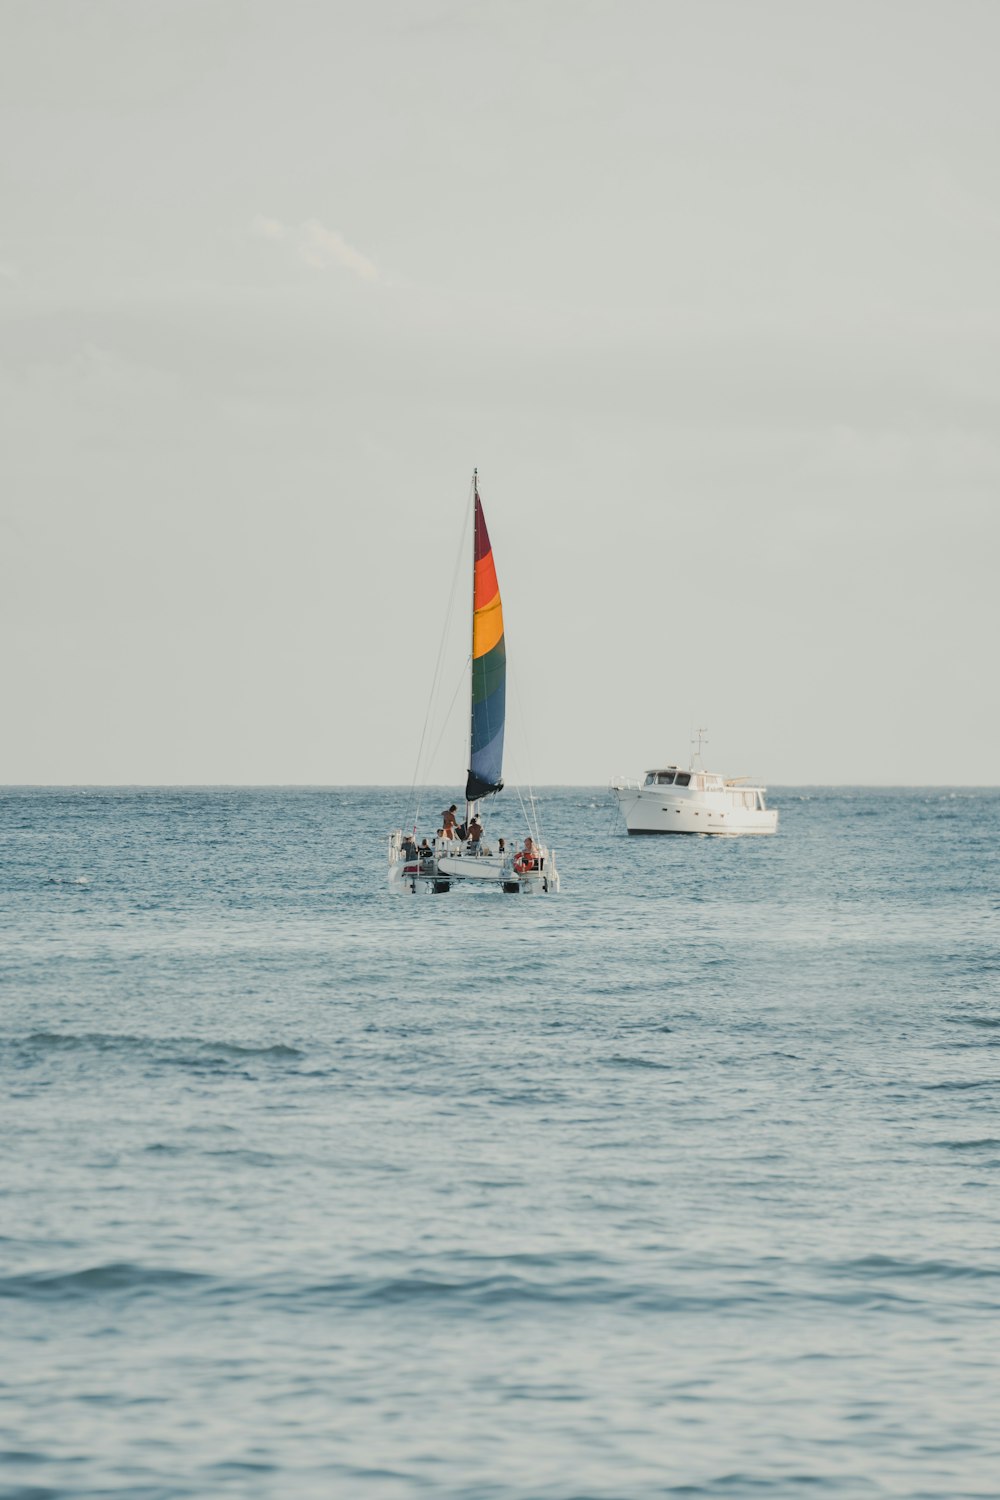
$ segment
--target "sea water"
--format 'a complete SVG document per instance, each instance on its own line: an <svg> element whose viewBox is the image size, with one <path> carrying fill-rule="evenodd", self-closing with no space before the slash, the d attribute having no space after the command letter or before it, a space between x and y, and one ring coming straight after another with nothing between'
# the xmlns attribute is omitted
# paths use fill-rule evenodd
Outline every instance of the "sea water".
<svg viewBox="0 0 1000 1500"><path fill-rule="evenodd" d="M997 1496L1000 1485L1000 791L775 789L780 831L769 839L627 838L604 791L557 788L539 797L542 829L559 854L563 894L536 899L470 890L421 899L387 894L384 835L404 818L407 794L384 790L7 790L0 798L0 1496L358 1497L362 1500L641 1500L654 1496ZM518 802L505 793L488 817L492 833L522 834ZM458 789L439 789L426 804L425 833Z"/></svg>

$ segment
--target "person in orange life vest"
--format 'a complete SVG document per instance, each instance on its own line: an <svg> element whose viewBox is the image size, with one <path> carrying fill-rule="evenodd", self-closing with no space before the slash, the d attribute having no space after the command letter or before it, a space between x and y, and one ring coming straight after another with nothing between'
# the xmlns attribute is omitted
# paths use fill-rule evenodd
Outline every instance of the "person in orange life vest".
<svg viewBox="0 0 1000 1500"><path fill-rule="evenodd" d="M536 849L532 839L529 835L525 840L523 850L515 856L514 867L519 874L535 869L538 861Z"/></svg>

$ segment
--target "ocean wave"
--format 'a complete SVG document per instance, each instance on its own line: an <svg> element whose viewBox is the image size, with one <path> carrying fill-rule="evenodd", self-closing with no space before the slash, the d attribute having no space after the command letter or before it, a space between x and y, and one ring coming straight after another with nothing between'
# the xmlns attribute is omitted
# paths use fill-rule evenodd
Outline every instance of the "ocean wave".
<svg viewBox="0 0 1000 1500"><path fill-rule="evenodd" d="M145 1266L130 1262L110 1262L75 1270L27 1272L0 1278L0 1297L15 1299L59 1299L88 1298L104 1293L182 1290L205 1284L212 1279L201 1274L174 1268Z"/></svg>
<svg viewBox="0 0 1000 1500"><path fill-rule="evenodd" d="M993 1078L985 1079L949 1079L920 1085L925 1091L936 1092L940 1091L951 1092L971 1091L983 1089L995 1089L1000 1086L1000 1079Z"/></svg>
<svg viewBox="0 0 1000 1500"><path fill-rule="evenodd" d="M179 1049L192 1050L200 1059L227 1058L295 1059L305 1055L299 1049L284 1043L252 1044L188 1037L161 1037L124 1033L84 1032L79 1033L39 1031L15 1040L16 1044L40 1054L47 1052L92 1051L143 1052L153 1054L174 1053Z"/></svg>
<svg viewBox="0 0 1000 1500"><path fill-rule="evenodd" d="M510 1271L470 1277L422 1274L376 1277L345 1275L310 1284L286 1285L274 1282L246 1290L256 1300L302 1313L332 1306L361 1313L382 1308L434 1311L435 1316L477 1314L491 1317L522 1308L613 1310L659 1317L737 1314L760 1316L788 1315L791 1310L836 1307L909 1313L916 1299L887 1285L889 1271L865 1273L860 1261L854 1273L878 1284L828 1281L792 1288L782 1279L725 1281L716 1286L636 1280L610 1275L558 1275L531 1277ZM994 1273L973 1268L956 1268L955 1280L994 1280ZM945 1276L945 1266L910 1268L912 1277Z"/></svg>
<svg viewBox="0 0 1000 1500"><path fill-rule="evenodd" d="M1000 1137L987 1136L969 1139L941 1140L928 1143L935 1147L955 1151L969 1151L996 1148L1000 1147Z"/></svg>
<svg viewBox="0 0 1000 1500"><path fill-rule="evenodd" d="M975 1265L947 1260L917 1260L880 1253L876 1253L863 1257L829 1264L827 1270L834 1275L863 1276L869 1278L935 1279L992 1281L1000 1279L1000 1266Z"/></svg>
<svg viewBox="0 0 1000 1500"><path fill-rule="evenodd" d="M3 1500L75 1500L70 1491L63 1489L55 1489L45 1485L28 1484L0 1491ZM26 1460L15 1458L8 1460L0 1453L0 1461L8 1461L14 1463L22 1463ZM140 1492L133 1492L136 1500L140 1500ZM32 1458L31 1463L41 1461Z"/></svg>
<svg viewBox="0 0 1000 1500"><path fill-rule="evenodd" d="M526 1306L609 1308L621 1307L657 1314L710 1313L739 1307L747 1310L771 1300L766 1289L755 1286L745 1291L694 1292L604 1275L532 1277L501 1271L486 1275L465 1277L415 1274L383 1277L342 1276L310 1285L284 1290L273 1288L267 1300L300 1302L303 1306L333 1304L362 1311L385 1307L432 1308L441 1315L453 1310L458 1316L473 1312L491 1314ZM775 1287L774 1292L783 1299L788 1295Z"/></svg>
<svg viewBox="0 0 1000 1500"><path fill-rule="evenodd" d="M795 1287L783 1277L724 1280L714 1285L633 1280L616 1274L560 1274L557 1261L550 1275L528 1276L509 1269L467 1276L419 1272L395 1275L342 1274L313 1282L271 1274L234 1280L182 1268L113 1261L77 1269L24 1272L0 1278L0 1300L57 1303L145 1298L197 1299L198 1305L269 1309L309 1316L333 1308L362 1315L382 1309L492 1318L524 1308L612 1310L661 1317L737 1314L762 1317L787 1316L792 1309L851 1308L908 1314L926 1295L907 1294L886 1284L891 1281L991 1283L1000 1278L1000 1268L942 1261L911 1261L881 1254L814 1267L822 1279ZM992 1297L984 1307L995 1309Z"/></svg>
<svg viewBox="0 0 1000 1500"><path fill-rule="evenodd" d="M605 1060L608 1066L630 1067L663 1071L676 1071L675 1064L662 1062L649 1058L618 1054L614 1054Z"/></svg>
<svg viewBox="0 0 1000 1500"><path fill-rule="evenodd" d="M231 1147L209 1150L204 1154L213 1158L225 1158L236 1164L254 1167L270 1167L281 1161L281 1157L272 1153L250 1148Z"/></svg>

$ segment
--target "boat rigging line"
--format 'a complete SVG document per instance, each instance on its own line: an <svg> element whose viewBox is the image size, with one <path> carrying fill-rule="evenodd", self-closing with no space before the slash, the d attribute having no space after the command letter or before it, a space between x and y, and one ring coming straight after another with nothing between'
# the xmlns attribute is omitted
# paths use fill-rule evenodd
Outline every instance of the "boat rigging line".
<svg viewBox="0 0 1000 1500"><path fill-rule="evenodd" d="M441 671L445 648L454 614L461 568L467 547L467 539L474 506L475 483L473 483L472 496L466 505L463 525L453 570L447 608L442 629L432 683L419 744L408 803L408 820L412 812L414 821L419 813L417 790L422 771L426 772L440 745L440 737L425 766L421 764L428 728L440 689ZM449 718L454 702L454 696L448 712Z"/></svg>

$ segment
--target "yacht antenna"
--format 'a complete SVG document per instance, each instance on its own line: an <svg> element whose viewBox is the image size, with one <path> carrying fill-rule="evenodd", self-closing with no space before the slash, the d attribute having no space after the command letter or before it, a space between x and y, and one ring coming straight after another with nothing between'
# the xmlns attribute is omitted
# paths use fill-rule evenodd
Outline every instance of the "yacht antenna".
<svg viewBox="0 0 1000 1500"><path fill-rule="evenodd" d="M708 742L707 728L699 727L693 732L691 743L693 748L691 765L692 769L702 769L701 755L702 745ZM695 734L697 737L697 742L695 745Z"/></svg>

